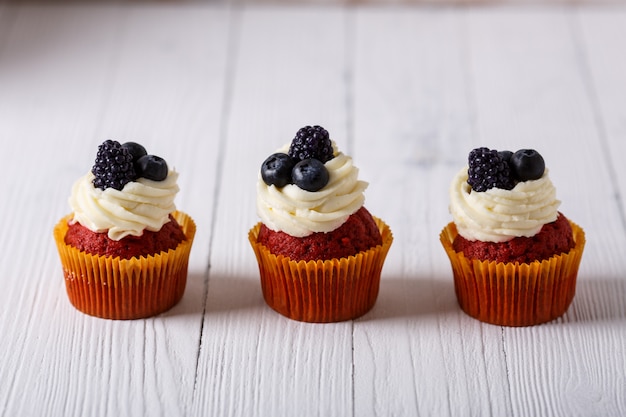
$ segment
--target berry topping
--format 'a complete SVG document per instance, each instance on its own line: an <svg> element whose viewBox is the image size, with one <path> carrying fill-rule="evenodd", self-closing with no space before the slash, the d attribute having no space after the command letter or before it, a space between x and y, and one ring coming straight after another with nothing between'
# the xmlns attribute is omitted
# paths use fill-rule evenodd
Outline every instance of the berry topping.
<svg viewBox="0 0 626 417"><path fill-rule="evenodd" d="M287 154L283 153L274 153L264 161L261 167L261 175L264 182L268 185L274 185L279 188L291 183L292 175L292 170L296 162L297 162Z"/></svg>
<svg viewBox="0 0 626 417"><path fill-rule="evenodd" d="M306 159L297 163L292 170L292 178L295 185L304 190L314 192L323 188L329 182L329 172L323 163L316 159Z"/></svg>
<svg viewBox="0 0 626 417"><path fill-rule="evenodd" d="M545 169L545 163L543 158L535 149L520 149L511 156L509 164L510 165L511 173L516 180L520 181L535 180L540 178L543 176Z"/></svg>
<svg viewBox="0 0 626 417"><path fill-rule="evenodd" d="M327 130L320 126L307 126L302 128L298 131L289 148L289 156L299 161L314 158L324 163L333 158L333 147Z"/></svg>
<svg viewBox="0 0 626 417"><path fill-rule="evenodd" d="M500 151L498 152L501 157L506 163L510 163L511 156L513 155L513 152L506 150L502 151ZM510 166L509 167L510 169Z"/></svg>
<svg viewBox="0 0 626 417"><path fill-rule="evenodd" d="M161 157L153 155L143 155L134 163L137 168L137 173L139 177L143 177L150 180L157 181L162 181L168 176L168 167L166 161Z"/></svg>
<svg viewBox="0 0 626 417"><path fill-rule="evenodd" d="M92 171L95 177L93 181L94 186L103 190L107 188L113 188L120 191L128 182L134 181L137 177L133 164L133 158L130 152L116 141L111 140L107 140L99 146L95 162Z"/></svg>
<svg viewBox="0 0 626 417"><path fill-rule="evenodd" d="M133 161L136 161L141 157L148 154L145 148L145 147L135 142L127 142L121 145L129 151L133 158Z"/></svg>
<svg viewBox="0 0 626 417"><path fill-rule="evenodd" d="M497 150L491 150L485 147L481 147L471 151L468 158L469 165L468 176L468 182L474 191L482 192L495 187L497 188L509 190L513 188L515 184L510 175L509 167Z"/></svg>

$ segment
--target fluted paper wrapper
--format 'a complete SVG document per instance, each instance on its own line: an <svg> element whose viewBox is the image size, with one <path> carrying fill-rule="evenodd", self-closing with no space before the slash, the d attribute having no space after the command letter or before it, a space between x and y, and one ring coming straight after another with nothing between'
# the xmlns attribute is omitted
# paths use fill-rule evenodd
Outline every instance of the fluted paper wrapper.
<svg viewBox="0 0 626 417"><path fill-rule="evenodd" d="M294 261L285 256L272 254L267 247L257 242L261 222L249 231L249 239L258 262L262 290L266 303L277 312L287 317L298 321L324 323L345 321L357 318L368 312L375 304L379 290L380 276L385 259L393 239L392 234L388 226L379 219L373 217L382 235L382 244L353 256L329 260Z"/></svg>
<svg viewBox="0 0 626 417"><path fill-rule="evenodd" d="M135 319L153 316L168 310L180 301L185 290L189 256L196 229L194 221L187 215L181 212L171 213L181 227L187 239L173 249L153 255L123 259L86 253L66 244L64 239L68 229L68 222L73 215L65 216L55 227L54 235L63 268L67 292L70 301L78 310L93 316L110 319Z"/></svg>
<svg viewBox="0 0 626 417"><path fill-rule="evenodd" d="M450 260L454 276L455 290L460 307L469 315L483 322L507 326L530 326L550 321L563 315L571 303L575 293L577 275L585 243L585 232L577 225L570 221L575 245L569 252L554 256L546 260L527 263L508 263L467 259L462 252L454 252L453 242L458 233L454 223L449 223L440 234L440 239Z"/></svg>

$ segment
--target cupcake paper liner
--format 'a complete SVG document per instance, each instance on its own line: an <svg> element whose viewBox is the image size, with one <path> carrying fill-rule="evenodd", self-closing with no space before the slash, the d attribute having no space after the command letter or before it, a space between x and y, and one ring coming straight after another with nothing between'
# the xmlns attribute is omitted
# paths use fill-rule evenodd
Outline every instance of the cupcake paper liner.
<svg viewBox="0 0 626 417"><path fill-rule="evenodd" d="M563 315L571 303L575 293L577 275L585 243L585 232L577 225L570 221L575 245L569 252L553 256L549 259L527 263L509 263L471 259L466 258L462 252L456 252L453 248L453 242L458 233L454 223L449 223L440 233L440 240L450 260L453 272L456 294L460 307L470 316L487 323L508 326L528 326L548 322Z"/></svg>
<svg viewBox="0 0 626 417"><path fill-rule="evenodd" d="M186 237L176 248L157 254L127 259L86 253L65 243L64 239L68 229L68 221L72 218L71 214L61 219L54 229L54 235L62 265L69 300L78 310L93 316L110 319L134 319L150 317L168 310L180 301L185 290L189 256L196 229L195 223L186 213L178 212L171 213L180 225Z"/></svg>
<svg viewBox="0 0 626 417"><path fill-rule="evenodd" d="M373 217L382 235L382 244L350 257L328 260L294 261L285 256L272 254L266 246L257 242L261 223L256 224L250 231L248 236L258 262L262 290L266 303L273 309L284 316L298 321L324 323L345 321L357 318L368 312L375 304L379 290L381 272L387 254L393 240L392 234L388 226L378 218Z"/></svg>

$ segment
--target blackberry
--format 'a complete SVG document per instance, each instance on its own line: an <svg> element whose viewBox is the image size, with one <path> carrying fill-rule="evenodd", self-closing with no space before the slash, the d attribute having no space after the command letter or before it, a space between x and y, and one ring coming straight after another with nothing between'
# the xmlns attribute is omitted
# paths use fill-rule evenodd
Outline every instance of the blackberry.
<svg viewBox="0 0 626 417"><path fill-rule="evenodd" d="M133 181L137 178L133 163L133 157L126 147L122 147L119 142L111 140L107 140L99 146L95 162L92 171L95 177L93 181L94 186L103 190L107 188L113 188L120 191L127 183Z"/></svg>
<svg viewBox="0 0 626 417"><path fill-rule="evenodd" d="M328 131L322 127L317 126L307 126L300 129L296 134L290 146L288 154L299 162L306 159L316 159L323 163L333 158L333 152L332 143L329 137Z"/></svg>
<svg viewBox="0 0 626 417"><path fill-rule="evenodd" d="M491 150L485 147L481 147L472 150L469 155L468 160L469 164L468 175L468 182L474 191L478 192L482 192L492 188L497 188L509 190L513 188L515 183L511 176L508 164L496 150Z"/></svg>

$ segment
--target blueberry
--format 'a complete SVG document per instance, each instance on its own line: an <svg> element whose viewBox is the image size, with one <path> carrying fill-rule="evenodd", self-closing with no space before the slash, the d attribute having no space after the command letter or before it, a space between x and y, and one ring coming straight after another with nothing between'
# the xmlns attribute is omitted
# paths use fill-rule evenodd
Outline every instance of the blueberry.
<svg viewBox="0 0 626 417"><path fill-rule="evenodd" d="M147 152L145 148L141 145L135 142L127 142L123 144L122 143L122 147L126 148L133 158L133 161L137 161L141 156L147 155Z"/></svg>
<svg viewBox="0 0 626 417"><path fill-rule="evenodd" d="M166 161L161 157L153 155L144 155L139 158L135 164L138 176L155 181L162 181L168 176L168 167Z"/></svg>
<svg viewBox="0 0 626 417"><path fill-rule="evenodd" d="M535 149L521 149L514 153L511 157L509 164L514 178L520 181L535 180L541 178L545 170L545 163L543 158Z"/></svg>
<svg viewBox="0 0 626 417"><path fill-rule="evenodd" d="M282 153L274 153L263 162L261 168L261 175L264 182L268 185L274 185L279 188L291 183L292 170L296 162L288 154Z"/></svg>
<svg viewBox="0 0 626 417"><path fill-rule="evenodd" d="M323 188L329 182L329 174L327 169L322 162L316 159L305 159L305 160L298 162L294 167L292 171L292 178L295 185L304 190L314 192Z"/></svg>
<svg viewBox="0 0 626 417"><path fill-rule="evenodd" d="M513 152L506 150L502 151L499 151L498 153L504 162L510 163L511 156L513 155Z"/></svg>

